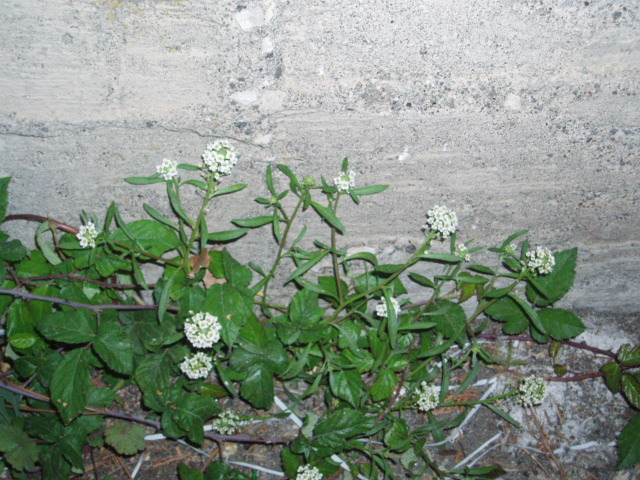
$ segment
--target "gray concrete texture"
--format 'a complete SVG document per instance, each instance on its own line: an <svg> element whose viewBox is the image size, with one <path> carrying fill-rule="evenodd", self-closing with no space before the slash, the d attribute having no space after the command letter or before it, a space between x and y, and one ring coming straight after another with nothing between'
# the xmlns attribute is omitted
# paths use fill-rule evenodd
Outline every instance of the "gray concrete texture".
<svg viewBox="0 0 640 480"><path fill-rule="evenodd" d="M216 138L232 138L242 159L228 182L249 182L246 191L213 207L209 214L210 229L227 230L231 218L262 214L262 208L251 200L266 193L263 178L268 163L285 163L299 173L334 178L344 155L350 157L358 185L388 183L392 188L357 207L343 202L340 209L347 229L341 246L368 246L389 253L419 243L427 209L441 203L458 212L461 240L475 239L478 245L493 246L518 229L531 229L530 242L558 249L580 247L577 288L566 301L577 307L623 313L637 312L640 305L638 215L640 200L640 3L629 0L404 0L330 1L78 0L2 0L0 11L0 175L12 175L10 213L41 213L77 225L81 208L101 216L114 198L128 219L144 217L143 201L168 212L162 186L136 187L123 183L123 177L151 174L164 157L196 164L207 143ZM255 255L272 256L268 232L253 232L235 248L239 257L267 264ZM12 223L10 231L25 238L34 226ZM187 205L196 206L197 196L186 196Z"/></svg>

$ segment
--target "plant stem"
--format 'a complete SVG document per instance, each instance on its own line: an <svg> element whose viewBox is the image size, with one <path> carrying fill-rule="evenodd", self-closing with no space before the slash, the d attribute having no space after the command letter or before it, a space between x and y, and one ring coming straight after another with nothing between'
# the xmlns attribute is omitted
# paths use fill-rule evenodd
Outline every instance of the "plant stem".
<svg viewBox="0 0 640 480"><path fill-rule="evenodd" d="M340 268L336 245L337 231L335 227L331 226L331 239L332 257L333 263L334 277L336 284L336 290L338 294L340 304L344 301L344 297L342 289L340 274ZM337 210L340 197L340 193L338 193L333 206L333 213L337 215Z"/></svg>

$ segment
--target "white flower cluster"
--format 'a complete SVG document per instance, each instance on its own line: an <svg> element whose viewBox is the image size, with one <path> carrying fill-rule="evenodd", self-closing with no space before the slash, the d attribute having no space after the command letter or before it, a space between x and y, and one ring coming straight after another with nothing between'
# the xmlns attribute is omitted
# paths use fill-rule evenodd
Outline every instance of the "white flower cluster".
<svg viewBox="0 0 640 480"><path fill-rule="evenodd" d="M417 392L418 397L417 401L418 409L422 411L427 412L437 407L439 403L439 388L431 385L427 385L427 383L423 381L420 388Z"/></svg>
<svg viewBox="0 0 640 480"><path fill-rule="evenodd" d="M545 398L547 393L547 385L545 381L534 376L531 376L521 379L519 387L519 395L520 393L519 402L525 406L531 406L541 404Z"/></svg>
<svg viewBox="0 0 640 480"><path fill-rule="evenodd" d="M193 379L206 378L213 367L212 360L210 356L202 352L199 352L195 354L186 356L179 368L190 378Z"/></svg>
<svg viewBox="0 0 640 480"><path fill-rule="evenodd" d="M471 259L467 246L461 243L460 245L459 243L455 251L455 255L464 258L467 263Z"/></svg>
<svg viewBox="0 0 640 480"><path fill-rule="evenodd" d="M95 240L98 235L98 233L93 222L87 222L87 224L80 227L79 232L75 235L79 241L82 248L91 247L95 247L96 245Z"/></svg>
<svg viewBox="0 0 640 480"><path fill-rule="evenodd" d="M184 329L186 337L195 348L210 348L212 345L220 340L220 335L221 325L218 321L218 318L208 313L199 312L185 321ZM190 313L193 314L192 310Z"/></svg>
<svg viewBox="0 0 640 480"><path fill-rule="evenodd" d="M387 305L384 296L380 303L376 307L376 314L380 317L388 317ZM400 307L398 301L394 298L390 296L390 301L397 315L400 313Z"/></svg>
<svg viewBox="0 0 640 480"><path fill-rule="evenodd" d="M540 246L539 246L532 250L528 251L526 255L528 259L526 266L530 268L535 273L542 275L551 273L555 264L555 259L553 254L550 250Z"/></svg>
<svg viewBox="0 0 640 480"><path fill-rule="evenodd" d="M238 160L234 147L226 140L218 140L212 144L208 144L204 153L202 154L203 166L213 173L215 179L218 180L220 176L231 174L231 169L237 164Z"/></svg>
<svg viewBox="0 0 640 480"><path fill-rule="evenodd" d="M297 471L296 480L321 480L323 476L317 467L309 466L310 465L305 465L299 467Z"/></svg>
<svg viewBox="0 0 640 480"><path fill-rule="evenodd" d="M166 182L170 180L177 175L177 162L164 158L161 165L156 166L156 172L160 174Z"/></svg>
<svg viewBox="0 0 640 480"><path fill-rule="evenodd" d="M433 230L436 234L442 238L446 238L450 235L455 232L458 224L457 216L456 213L450 210L445 206L437 205L427 212L427 223L423 228Z"/></svg>
<svg viewBox="0 0 640 480"><path fill-rule="evenodd" d="M339 192L348 192L351 188L355 187L355 173L352 169L347 172L339 172L337 177L334 178L334 184L337 188Z"/></svg>
<svg viewBox="0 0 640 480"><path fill-rule="evenodd" d="M237 414L231 411L225 411L218 415L218 418L212 421L212 430L218 432L223 435L230 435L236 432L236 431L243 423L240 418Z"/></svg>

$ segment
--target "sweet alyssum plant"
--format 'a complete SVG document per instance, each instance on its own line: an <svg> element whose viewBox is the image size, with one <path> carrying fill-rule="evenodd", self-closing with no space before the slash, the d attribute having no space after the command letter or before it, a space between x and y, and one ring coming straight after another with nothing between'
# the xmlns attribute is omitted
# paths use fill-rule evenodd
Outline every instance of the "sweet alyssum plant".
<svg viewBox="0 0 640 480"><path fill-rule="evenodd" d="M358 187L346 158L334 181L297 176L285 165L275 166L289 186L281 190L270 165L265 173L269 196L255 200L265 208L262 216L232 220L237 228L211 233L209 224L217 197L233 194L247 185L225 185L238 157L229 142L219 141L207 146L200 165L180 164L166 158L152 176L127 178L132 185L164 183L172 210L171 217L144 203L147 219L124 222L115 203L108 208L103 221L83 213L84 225L78 228L33 215L6 216L9 178L0 179L0 221L16 219L39 220L34 251L0 233L0 304L6 336L0 392L0 453L13 478L65 479L85 471L84 447L108 446L125 456L145 449L144 435L158 431L170 439L183 439L196 446L209 440L271 444L280 451L282 468L289 479L316 480L323 478L497 478L505 472L497 465L445 469L434 462L435 447L464 422L472 407L482 404L504 420L518 426L500 402L509 397L528 407L543 402L547 389L545 380L530 375L498 395L472 400L464 396L485 365L507 363L481 343L485 330L498 323L507 336L528 333L537 342L550 344L552 353L586 328L574 313L552 306L570 290L575 276L577 249L555 252L520 241L527 231L519 231L494 248L495 266L470 263L479 248L457 241L457 215L445 206L429 208L417 250L402 264L383 264L369 251L349 255L337 241L345 229L338 215L338 206L387 189L383 185ZM302 421L295 438L255 438L241 432L250 415L221 410L220 401L228 396L242 401L260 418L276 403L282 408L283 398ZM613 392L622 392L634 408L639 408L640 383L634 369L640 365L640 349L626 345L601 372ZM270 266L258 261L243 266L223 246L256 228L269 228L278 250ZM201 472L182 463L177 474L183 479L250 478L218 460ZM637 414L619 438L621 468L638 461ZM300 215L319 215L328 229L329 241L306 242L307 229L296 227ZM271 294L281 279L297 288L287 304L274 304ZM189 213L180 200L186 188L194 188L202 198L199 210ZM123 392L140 400L133 415L122 410ZM143 273L146 263L164 268L155 283ZM331 274L314 274L313 267L328 258ZM306 410L305 398L321 398L322 409ZM408 298L407 281L417 293Z"/></svg>

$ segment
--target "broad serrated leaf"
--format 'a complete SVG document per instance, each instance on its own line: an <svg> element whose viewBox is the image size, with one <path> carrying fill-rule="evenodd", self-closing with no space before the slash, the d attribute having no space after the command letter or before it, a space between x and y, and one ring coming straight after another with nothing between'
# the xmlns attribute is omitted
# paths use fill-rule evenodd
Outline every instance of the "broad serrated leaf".
<svg viewBox="0 0 640 480"><path fill-rule="evenodd" d="M38 458L38 448L36 442L32 439L23 431L19 428L15 426L2 425L0 428L0 450L7 461L12 467L19 471L25 470L30 471L35 469Z"/></svg>
<svg viewBox="0 0 640 480"><path fill-rule="evenodd" d="M91 386L91 381L88 357L89 353L87 350L79 348L71 351L65 356L55 370L51 379L50 389L51 395L51 401L60 413L62 419L65 423L69 423L82 412L87 405L88 392Z"/></svg>
<svg viewBox="0 0 640 480"><path fill-rule="evenodd" d="M347 402L355 408L359 405L362 393L362 382L360 374L355 370L335 370L330 373L329 378L331 390L335 396Z"/></svg>
<svg viewBox="0 0 640 480"><path fill-rule="evenodd" d="M617 353L617 357L620 364L626 367L636 367L640 366L640 346L633 346L629 344L625 344L620 347Z"/></svg>
<svg viewBox="0 0 640 480"><path fill-rule="evenodd" d="M547 333L556 340L566 340L574 337L584 332L585 327L581 320L573 313L564 309L546 308L537 312L539 318Z"/></svg>
<svg viewBox="0 0 640 480"><path fill-rule="evenodd" d="M636 413L635 415L623 429L617 439L618 453L618 462L615 469L623 469L632 467L640 462L640 413Z"/></svg>
<svg viewBox="0 0 640 480"><path fill-rule="evenodd" d="M365 417L363 413L359 411L345 408L333 412L327 419L318 423L314 430L314 434L313 443L318 446L330 448L338 448L345 443L346 440L355 436L362 434L371 428L375 422L375 418L371 417Z"/></svg>
<svg viewBox="0 0 640 480"><path fill-rule="evenodd" d="M126 224L126 228L130 236L124 231L126 230L122 227L114 231L110 240L117 241L131 247L138 247L154 255L160 256L166 252L174 249L182 243L172 229L156 221L144 219ZM129 237L131 236L134 240Z"/></svg>
<svg viewBox="0 0 640 480"><path fill-rule="evenodd" d="M627 399L636 409L640 409L640 374L634 374L626 373L622 375L622 379L621 383L622 387L622 391Z"/></svg>
<svg viewBox="0 0 640 480"><path fill-rule="evenodd" d="M105 439L106 443L115 449L119 453L123 455L132 455L144 449L146 445L144 438L146 434L145 429L141 426L120 421L116 421L113 425L108 426L105 430Z"/></svg>
<svg viewBox="0 0 640 480"><path fill-rule="evenodd" d="M253 365L247 370L245 380L242 382L241 393L244 398L256 408L267 409L271 408L273 402L274 390L274 381L272 371L263 365Z"/></svg>
<svg viewBox="0 0 640 480"><path fill-rule="evenodd" d="M204 441L204 433L203 426L206 421L221 410L216 400L211 397L190 393L180 399L181 401L173 415L174 419L179 426L186 431L190 440L195 443L200 444Z"/></svg>
<svg viewBox="0 0 640 480"><path fill-rule="evenodd" d="M41 334L47 339L63 343L73 344L86 343L94 340L97 332L97 321L95 313L85 308L83 308L73 311L63 311L55 312L45 317L38 322L37 327Z"/></svg>
<svg viewBox="0 0 640 480"><path fill-rule="evenodd" d="M105 321L103 320L98 330L98 335L92 344L96 352L109 368L119 373L127 375L131 374L133 370L133 353L131 340L122 327L113 321Z"/></svg>
<svg viewBox="0 0 640 480"><path fill-rule="evenodd" d="M376 380L371 388L371 394L374 401L386 400L390 398L394 389L398 382L397 376L389 368L382 368L379 372Z"/></svg>
<svg viewBox="0 0 640 480"><path fill-rule="evenodd" d="M547 306L561 299L572 287L575 279L577 258L577 247L563 251L554 253L555 265L552 272L548 274L535 277L534 280L527 285L526 294L528 299L534 304L541 307Z"/></svg>

